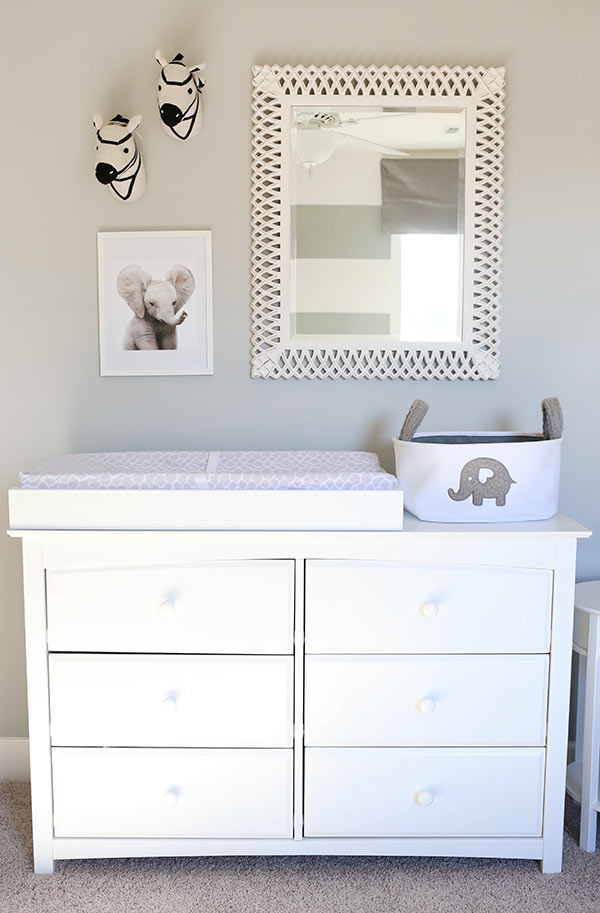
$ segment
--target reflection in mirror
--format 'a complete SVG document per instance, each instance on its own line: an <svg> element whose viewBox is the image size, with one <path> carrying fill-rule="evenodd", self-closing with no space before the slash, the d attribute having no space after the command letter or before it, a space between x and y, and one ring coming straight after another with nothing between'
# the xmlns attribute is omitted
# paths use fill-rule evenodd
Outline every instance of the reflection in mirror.
<svg viewBox="0 0 600 913"><path fill-rule="evenodd" d="M408 342L461 341L463 331L463 251L465 208L465 108L358 106L318 107L301 105L291 107L291 192L290 332L292 337L329 336L383 337Z"/></svg>

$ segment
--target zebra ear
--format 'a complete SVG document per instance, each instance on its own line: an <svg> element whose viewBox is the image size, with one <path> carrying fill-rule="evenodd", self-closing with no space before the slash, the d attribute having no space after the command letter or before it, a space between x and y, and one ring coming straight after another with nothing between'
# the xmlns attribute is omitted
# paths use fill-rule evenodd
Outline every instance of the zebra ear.
<svg viewBox="0 0 600 913"><path fill-rule="evenodd" d="M189 68L190 72L197 72L201 71L205 69L206 65L205 63L200 63L202 64L190 66Z"/></svg>
<svg viewBox="0 0 600 913"><path fill-rule="evenodd" d="M96 129L99 130L102 126L104 122L104 118L100 115L98 114L94 114L93 119L93 124Z"/></svg>
<svg viewBox="0 0 600 913"><path fill-rule="evenodd" d="M155 58L161 67L165 67L168 63L167 59L166 59L159 48L155 52Z"/></svg>
<svg viewBox="0 0 600 913"><path fill-rule="evenodd" d="M136 115L129 119L128 124L128 128L131 133L135 131L140 124L142 120L142 115Z"/></svg>

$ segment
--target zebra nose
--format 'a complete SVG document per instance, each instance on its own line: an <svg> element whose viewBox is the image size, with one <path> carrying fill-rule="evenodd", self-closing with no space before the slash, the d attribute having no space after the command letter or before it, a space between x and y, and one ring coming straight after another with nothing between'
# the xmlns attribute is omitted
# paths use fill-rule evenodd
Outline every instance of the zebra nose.
<svg viewBox="0 0 600 913"><path fill-rule="evenodd" d="M160 107L160 113L162 121L168 126L176 126L181 120L183 115L179 107L166 103Z"/></svg>
<svg viewBox="0 0 600 913"><path fill-rule="evenodd" d="M105 162L101 162L96 165L95 173L97 180L104 185L111 183L117 175L117 171L115 167Z"/></svg>

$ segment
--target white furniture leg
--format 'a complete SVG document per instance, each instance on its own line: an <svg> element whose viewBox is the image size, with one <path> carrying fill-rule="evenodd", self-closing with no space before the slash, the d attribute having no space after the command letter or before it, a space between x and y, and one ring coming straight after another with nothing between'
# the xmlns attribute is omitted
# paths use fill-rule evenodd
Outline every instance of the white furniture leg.
<svg viewBox="0 0 600 913"><path fill-rule="evenodd" d="M584 717L585 709L583 700L578 699L576 706L575 731L575 753L574 762L581 764L583 760L583 749ZM587 656L577 650L578 660L577 689L577 697L585 696L587 667Z"/></svg>
<svg viewBox="0 0 600 913"><path fill-rule="evenodd" d="M580 843L581 848L588 852L595 852L596 840L599 772L600 762L600 644L599 640L600 628L600 617L596 614L590 614L589 621L588 647L585 695L585 707L583 749L582 789Z"/></svg>
<svg viewBox="0 0 600 913"><path fill-rule="evenodd" d="M24 589L26 652L28 675L28 702L31 788L33 832L34 869L37 874L51 874L55 870L52 846L53 832L52 783L50 735L48 716L49 698L46 626L46 607L45 578L43 566L43 541L40 535L23 540Z"/></svg>
<svg viewBox="0 0 600 913"><path fill-rule="evenodd" d="M562 851L564 824L564 812L571 664L571 644L573 624L573 596L575 581L575 543L567 540L557 542L556 566L554 580L554 599L552 629L553 652L550 669L548 704L547 757L545 789L544 847L540 870L545 874L560 873L562 864Z"/></svg>

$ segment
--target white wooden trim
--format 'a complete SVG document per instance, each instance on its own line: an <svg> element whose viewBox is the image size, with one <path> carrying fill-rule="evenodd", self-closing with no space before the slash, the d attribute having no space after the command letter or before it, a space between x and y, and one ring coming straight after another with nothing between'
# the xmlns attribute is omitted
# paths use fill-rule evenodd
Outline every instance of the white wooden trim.
<svg viewBox="0 0 600 913"><path fill-rule="evenodd" d="M0 740L0 782L28 782L30 779L29 768L29 739L16 737L2 737Z"/></svg>
<svg viewBox="0 0 600 913"><path fill-rule="evenodd" d="M282 516L287 530L329 530L334 529L401 530L403 519L403 491L388 491L246 490L60 490L10 489L9 504L12 530L24 529L135 529L142 530L165 529L194 530L277 530L282 528Z"/></svg>
<svg viewBox="0 0 600 913"><path fill-rule="evenodd" d="M365 543L365 534L340 532L323 533L217 532L138 532L122 531L88 532L85 536L73 531L47 533L44 537L44 559L46 569L63 570L76 568L196 566L200 554L203 561L218 560L289 559L290 555L299 554L308 559L336 559L392 561L458 566L465 565L465 544L472 543L468 564L494 567L553 568L556 549L556 540L543 535L529 538L526 550L520 533L514 536L508 531L499 535L489 531L485 536L471 531L464 525L463 532L453 536L415 536L399 533L369 532ZM40 532L26 532L17 534L34 538L42 536Z"/></svg>
<svg viewBox="0 0 600 913"><path fill-rule="evenodd" d="M584 741L582 753L581 810L580 847L588 852L594 852L596 845L597 819L599 791L598 787L600 760L600 704L598 700L600 680L600 657L598 652L600 625L600 616L596 613L589 613L588 653L586 663L586 674L584 706ZM582 704L583 691L579 696L579 703Z"/></svg>
<svg viewBox="0 0 600 913"><path fill-rule="evenodd" d="M542 864L543 874L561 872L568 734L571 662L571 643L573 626L576 541L557 541L556 566L554 580L553 610L548 699L547 756L544 804L544 849Z"/></svg>
<svg viewBox="0 0 600 913"><path fill-rule="evenodd" d="M292 856L321 855L341 855L436 856L523 859L542 859L543 838L410 838L372 838L306 838L301 841L290 839L178 839L148 838L144 839L122 838L54 838L53 849L55 859L173 856L287 855Z"/></svg>
<svg viewBox="0 0 600 913"><path fill-rule="evenodd" d="M304 661L305 615L304 599L305 589L305 562L299 555L295 561L295 602L294 653L294 792L294 837L296 841L301 841L303 837L304 779Z"/></svg>
<svg viewBox="0 0 600 913"><path fill-rule="evenodd" d="M26 651L28 677L28 703L34 858L34 865L36 873L52 873L54 869L52 841L53 837L52 775L51 764L49 714L49 696L46 611L45 576L43 565L43 541L36 537L23 541L24 591Z"/></svg>

